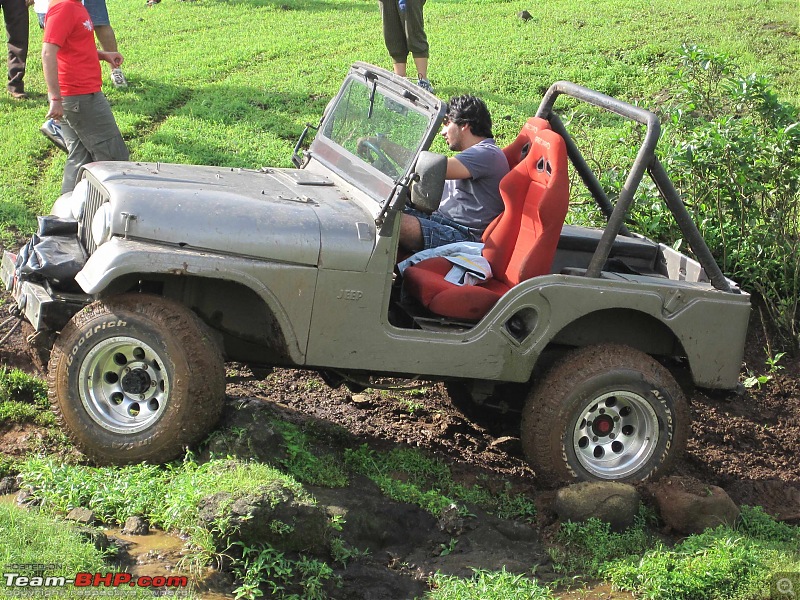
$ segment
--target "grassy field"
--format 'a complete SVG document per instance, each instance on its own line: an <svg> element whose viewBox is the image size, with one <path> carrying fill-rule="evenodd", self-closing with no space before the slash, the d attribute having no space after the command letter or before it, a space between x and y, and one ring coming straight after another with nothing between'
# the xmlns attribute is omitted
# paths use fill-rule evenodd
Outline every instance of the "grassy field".
<svg viewBox="0 0 800 600"><path fill-rule="evenodd" d="M151 8L141 0L114 0L109 7L131 87L116 91L107 80L104 87L134 159L255 167L266 165L289 166L291 149L306 122L316 122L352 62L360 60L388 67L390 62L383 45L377 1L371 0L303 0L165 1ZM770 76L782 100L800 104L800 22L797 0L652 0L607 0L588 4L574 0L552 0L542 12L522 1L438 0L426 6L426 27L431 45L430 76L440 97L469 92L485 97L492 111L500 144L515 134L524 118L534 112L545 88L556 79L568 79L653 109L683 42L732 56L743 71ZM65 158L37 131L48 109L39 56L41 34L33 18L27 86L33 99L22 103L0 95L0 239L7 244L35 227L35 215L47 212L58 193ZM533 16L525 22L516 14L526 8Z"/></svg>

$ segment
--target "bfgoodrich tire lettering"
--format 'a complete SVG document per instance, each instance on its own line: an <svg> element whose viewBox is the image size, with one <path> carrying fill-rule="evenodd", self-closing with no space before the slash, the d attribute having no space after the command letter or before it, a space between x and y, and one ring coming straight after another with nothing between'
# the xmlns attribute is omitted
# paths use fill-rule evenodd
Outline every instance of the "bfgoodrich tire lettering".
<svg viewBox="0 0 800 600"><path fill-rule="evenodd" d="M521 436L525 454L538 475L555 483L583 480L639 481L664 473L684 450L689 428L688 406L681 389L667 369L646 354L626 346L608 344L588 347L573 352L556 365L536 386L528 398L523 413Z"/></svg>
<svg viewBox="0 0 800 600"><path fill-rule="evenodd" d="M155 296L129 294L96 302L75 315L56 340L51 357L48 376L50 401L60 423L78 448L98 463L164 462L177 457L185 448L205 436L219 417L224 399L224 365L222 357L207 328L190 310L176 302Z"/></svg>

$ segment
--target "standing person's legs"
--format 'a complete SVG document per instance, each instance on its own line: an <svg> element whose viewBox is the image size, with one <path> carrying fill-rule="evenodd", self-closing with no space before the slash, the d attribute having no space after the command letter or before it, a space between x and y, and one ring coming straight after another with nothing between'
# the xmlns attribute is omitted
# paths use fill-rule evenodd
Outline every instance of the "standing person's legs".
<svg viewBox="0 0 800 600"><path fill-rule="evenodd" d="M129 159L129 152L123 140L107 100L101 91L93 94L63 97L64 115L62 122L62 133L68 146L68 155L62 185L62 193L70 191L74 188L80 167L92 161L124 161Z"/></svg>
<svg viewBox="0 0 800 600"><path fill-rule="evenodd" d="M7 90L14 98L23 99L27 97L24 90L24 80L29 40L29 12L24 0L0 0L8 38L8 77Z"/></svg>
<svg viewBox="0 0 800 600"><path fill-rule="evenodd" d="M111 25L105 0L84 0L84 5L91 18L94 27L95 35L102 49L108 52L118 52L118 47L115 33ZM120 68L111 68L111 75L112 83L117 87L127 87L127 82Z"/></svg>
<svg viewBox="0 0 800 600"><path fill-rule="evenodd" d="M403 19L399 10L397 0L381 0L380 5L384 40L388 52L393 62L393 69L395 74L406 77L406 63L409 52L404 29Z"/></svg>
<svg viewBox="0 0 800 600"><path fill-rule="evenodd" d="M407 8L405 20L405 36L407 40L407 46L413 57L417 72L418 79L427 82L428 78L427 74L429 51L429 46L424 29L424 21L423 8L426 0L406 0L407 4Z"/></svg>

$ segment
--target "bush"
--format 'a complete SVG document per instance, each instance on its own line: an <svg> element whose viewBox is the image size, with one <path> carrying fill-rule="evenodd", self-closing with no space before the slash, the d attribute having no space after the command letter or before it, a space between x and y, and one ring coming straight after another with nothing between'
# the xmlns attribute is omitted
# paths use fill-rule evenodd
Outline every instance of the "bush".
<svg viewBox="0 0 800 600"><path fill-rule="evenodd" d="M657 154L723 272L749 291L757 293L762 299L769 318L774 325L782 348L800 349L800 324L797 317L800 306L800 131L800 109L779 100L767 78L754 74L742 76L727 55L709 53L697 47L684 45L670 86L660 95L669 99L655 109L661 119L662 131ZM645 177L635 195L627 220L634 230L679 249L683 244L680 231L652 181ZM612 201L619 196L644 132L643 128L627 123L616 135L627 155L615 156L612 168L603 168L597 176ZM584 207L578 205L578 218L593 224Z"/></svg>
<svg viewBox="0 0 800 600"><path fill-rule="evenodd" d="M742 77L727 56L711 54L693 46L684 46L670 99L660 111L663 129L659 150L663 163L723 271L747 289L760 295L784 347L799 348L798 304L800 300L800 124L800 111L794 106L780 102L766 77L753 74ZM676 240L676 229L660 219L661 203L655 200L654 190L646 187L642 193L653 196L653 201L637 202L630 218L664 242Z"/></svg>

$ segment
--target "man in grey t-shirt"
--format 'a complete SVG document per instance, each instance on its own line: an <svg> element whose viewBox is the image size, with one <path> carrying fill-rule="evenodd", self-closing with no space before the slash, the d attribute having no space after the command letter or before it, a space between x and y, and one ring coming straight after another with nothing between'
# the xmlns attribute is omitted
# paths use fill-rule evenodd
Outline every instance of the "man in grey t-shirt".
<svg viewBox="0 0 800 600"><path fill-rule="evenodd" d="M448 113L443 122L442 133L450 149L460 152L455 156L448 158L445 187L442 200L438 209L430 215L413 209L406 210L402 216L400 238L401 250L414 253L421 250L461 241L479 241L486 226L505 208L499 190L499 182L509 171L507 160L493 139L491 116L484 102L475 96L463 95L451 99L448 106Z"/></svg>

